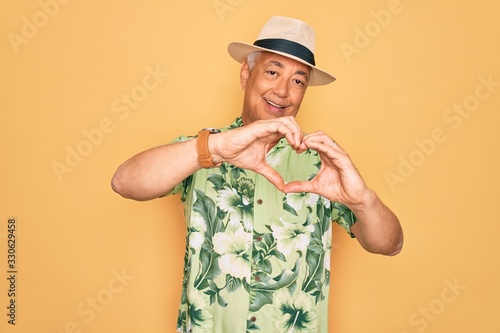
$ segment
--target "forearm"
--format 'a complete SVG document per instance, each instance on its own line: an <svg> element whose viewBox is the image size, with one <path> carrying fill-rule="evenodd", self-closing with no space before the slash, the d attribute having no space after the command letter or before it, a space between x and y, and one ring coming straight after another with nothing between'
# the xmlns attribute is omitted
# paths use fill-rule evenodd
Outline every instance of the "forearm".
<svg viewBox="0 0 500 333"><path fill-rule="evenodd" d="M201 168L197 159L196 144L196 140L187 140L189 141L180 142L149 149L134 156L122 164L115 173L112 180L112 189L124 197L142 201L157 198L170 192L176 185Z"/></svg>
<svg viewBox="0 0 500 333"><path fill-rule="evenodd" d="M378 197L373 190L369 190L363 202L355 207L351 207L358 220L350 229L363 247L369 252L386 255L395 255L400 252L403 244L403 234L401 226L397 217Z"/></svg>
<svg viewBox="0 0 500 333"><path fill-rule="evenodd" d="M118 168L112 180L112 187L116 192L125 197L137 200L149 200L166 194L187 177L201 169L196 146L197 139L194 139L173 144L162 146L145 151L129 159ZM267 121L257 121L250 125L208 136L208 149L215 163L226 162L261 174L279 189L285 187L280 174L266 163L265 158L268 147L275 143L284 136L298 148L302 133L291 116Z"/></svg>

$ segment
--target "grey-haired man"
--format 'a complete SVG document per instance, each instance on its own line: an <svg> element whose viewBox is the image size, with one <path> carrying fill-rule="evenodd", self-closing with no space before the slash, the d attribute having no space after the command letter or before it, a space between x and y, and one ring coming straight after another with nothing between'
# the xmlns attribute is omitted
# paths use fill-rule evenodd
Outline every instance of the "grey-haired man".
<svg viewBox="0 0 500 333"><path fill-rule="evenodd" d="M183 294L179 311L178 332L328 332L328 300L330 269L330 253L332 241L331 221L338 223L369 252L394 256L402 249L403 233L397 217L364 182L348 155L330 135L321 131L304 135L295 119L308 86L327 84L334 80L333 76L316 67L314 56L314 30L304 22L287 17L273 17L265 25L254 44L236 42L229 45L228 51L233 58L241 62L240 85L245 92L242 113L230 126L220 129L204 129L194 136L180 136L172 143L142 152L122 164L113 177L112 188L123 196L137 200L147 200L170 194L179 193L185 208L187 232Z"/></svg>

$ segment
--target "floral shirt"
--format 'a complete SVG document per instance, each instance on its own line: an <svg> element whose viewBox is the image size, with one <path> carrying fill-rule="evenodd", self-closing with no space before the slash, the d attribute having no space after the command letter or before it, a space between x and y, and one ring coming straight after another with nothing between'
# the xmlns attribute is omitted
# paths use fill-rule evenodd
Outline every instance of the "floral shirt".
<svg viewBox="0 0 500 333"><path fill-rule="evenodd" d="M261 175L224 163L220 167L200 170L177 185L171 193L180 193L184 204L187 227L187 234L182 295L178 318L178 331L185 333L211 332L219 333L286 332L328 332L328 300L330 269L330 255L332 240L331 222L335 221L350 233L350 227L357 219L346 206L312 193L285 194L278 190ZM310 150L300 154L295 153L286 140L282 140L267 153L266 161L279 172L285 181L312 179L319 169L320 160L317 152ZM220 130L229 130L242 125L241 118L237 118L230 126ZM194 137L180 137L175 141L184 141Z"/></svg>

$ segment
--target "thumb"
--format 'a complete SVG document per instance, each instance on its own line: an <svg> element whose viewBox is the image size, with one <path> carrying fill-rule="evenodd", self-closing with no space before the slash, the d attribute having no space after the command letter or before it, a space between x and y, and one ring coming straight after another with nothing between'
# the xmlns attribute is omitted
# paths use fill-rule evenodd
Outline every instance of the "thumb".
<svg viewBox="0 0 500 333"><path fill-rule="evenodd" d="M284 187L282 191L286 193L310 192L314 190L312 183L310 182L312 181L294 181L287 183Z"/></svg>

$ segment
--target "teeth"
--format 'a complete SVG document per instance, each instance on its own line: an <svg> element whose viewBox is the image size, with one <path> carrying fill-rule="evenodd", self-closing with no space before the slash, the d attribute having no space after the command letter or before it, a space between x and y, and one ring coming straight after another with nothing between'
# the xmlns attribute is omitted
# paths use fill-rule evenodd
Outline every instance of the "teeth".
<svg viewBox="0 0 500 333"><path fill-rule="evenodd" d="M273 106L280 108L285 108L285 107L274 103L271 101L267 101L267 103Z"/></svg>

